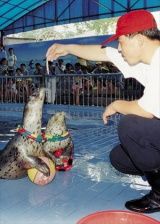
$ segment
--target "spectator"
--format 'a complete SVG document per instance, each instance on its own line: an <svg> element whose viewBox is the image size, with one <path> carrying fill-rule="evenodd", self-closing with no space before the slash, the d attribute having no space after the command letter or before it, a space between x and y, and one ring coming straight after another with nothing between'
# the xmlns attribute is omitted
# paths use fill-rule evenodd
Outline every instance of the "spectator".
<svg viewBox="0 0 160 224"><path fill-rule="evenodd" d="M0 62L0 75L3 76L7 76L8 74L8 62L6 58L2 58Z"/></svg>
<svg viewBox="0 0 160 224"><path fill-rule="evenodd" d="M46 102L49 103L53 103L53 105L55 101L56 89L56 80L55 71L55 67L53 63L54 62L49 61L48 64L49 70L49 74L47 75L50 75L45 77L46 91Z"/></svg>
<svg viewBox="0 0 160 224"><path fill-rule="evenodd" d="M58 66L60 70L64 73L65 67L65 65L63 59L58 59Z"/></svg>
<svg viewBox="0 0 160 224"><path fill-rule="evenodd" d="M22 72L21 68L17 68L15 72L15 76L19 76L20 77L24 76ZM18 79L21 80L23 79Z"/></svg>
<svg viewBox="0 0 160 224"><path fill-rule="evenodd" d="M73 65L71 63L67 63L66 66L65 70L64 71L65 74L75 74L75 71Z"/></svg>
<svg viewBox="0 0 160 224"><path fill-rule="evenodd" d="M24 76L28 76L29 74L29 72L26 67L26 64L22 63L20 66L21 72L22 72Z"/></svg>
<svg viewBox="0 0 160 224"><path fill-rule="evenodd" d="M32 60L30 60L28 66L28 71L30 76L32 76L33 75L35 70L34 61Z"/></svg>
<svg viewBox="0 0 160 224"><path fill-rule="evenodd" d="M20 100L23 99L21 100L26 101L28 97L29 93L28 95L29 92L28 87L28 83L26 79L24 78L17 78L15 84L16 84L16 88L18 92L17 94ZM15 76L18 77L16 76L20 77L23 77L24 75L22 72L21 68L17 68L16 71Z"/></svg>
<svg viewBox="0 0 160 224"><path fill-rule="evenodd" d="M35 65L35 69L34 74L36 76L42 76L40 77L34 78L34 81L36 88L44 85L45 72L41 64L40 63L36 63Z"/></svg>
<svg viewBox="0 0 160 224"><path fill-rule="evenodd" d="M86 66L82 66L81 69L82 69L82 73L85 74L90 74L88 71L88 67Z"/></svg>
<svg viewBox="0 0 160 224"><path fill-rule="evenodd" d="M72 87L73 95L73 104L79 105L80 103L80 97L82 90L82 79L81 75L83 74L80 63L76 63L75 66L75 72L76 76L74 77L73 78L73 83Z"/></svg>
<svg viewBox="0 0 160 224"><path fill-rule="evenodd" d="M7 59L7 54L4 46L1 44L0 47L0 62L3 58Z"/></svg>
<svg viewBox="0 0 160 224"><path fill-rule="evenodd" d="M16 65L17 59L16 54L15 56L13 48L9 48L8 51L7 59L8 61L8 65L9 75L14 75Z"/></svg>
<svg viewBox="0 0 160 224"><path fill-rule="evenodd" d="M49 75L55 75L55 67L53 63L54 62L49 61L48 63L49 71Z"/></svg>
<svg viewBox="0 0 160 224"><path fill-rule="evenodd" d="M96 63L96 67L92 72L92 73L97 74L107 73L110 71L108 69L103 66L102 67L102 62L98 62Z"/></svg>
<svg viewBox="0 0 160 224"><path fill-rule="evenodd" d="M5 102L16 102L17 93L18 93L16 86L16 84L15 80L11 79L13 78L8 78L10 79L7 79L4 85L5 89L4 87L4 96Z"/></svg>
<svg viewBox="0 0 160 224"><path fill-rule="evenodd" d="M42 75L43 77L44 73L45 73L43 68L41 64L40 63L36 63L35 66L34 76L35 75Z"/></svg>
<svg viewBox="0 0 160 224"><path fill-rule="evenodd" d="M6 58L2 58L0 62L0 76L7 76L8 74L8 62ZM2 101L3 97L3 96L6 90L5 91L7 84L7 78L1 77L0 78L0 96Z"/></svg>

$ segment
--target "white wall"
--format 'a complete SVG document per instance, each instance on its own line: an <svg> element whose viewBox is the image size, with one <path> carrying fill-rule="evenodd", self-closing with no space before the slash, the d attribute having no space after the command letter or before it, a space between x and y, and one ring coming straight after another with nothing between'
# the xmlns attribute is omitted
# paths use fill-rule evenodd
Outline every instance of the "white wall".
<svg viewBox="0 0 160 224"><path fill-rule="evenodd" d="M36 40L35 39L21 38L6 37L5 36L3 42L4 40L4 46L9 45L19 44L23 43L27 43L36 42Z"/></svg>

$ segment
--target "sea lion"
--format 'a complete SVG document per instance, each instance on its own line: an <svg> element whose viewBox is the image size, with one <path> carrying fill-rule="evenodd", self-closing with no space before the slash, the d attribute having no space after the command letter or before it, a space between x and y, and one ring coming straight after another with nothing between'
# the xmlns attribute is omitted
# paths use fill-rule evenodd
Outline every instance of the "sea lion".
<svg viewBox="0 0 160 224"><path fill-rule="evenodd" d="M45 89L41 88L36 90L30 97L24 108L23 114L23 118L22 127L18 129L18 131L15 135L8 143L2 151L0 151L0 179L16 179L24 177L27 173L27 169L34 167L41 171L47 175L49 175L49 169L45 163L38 157L44 155L42 148L41 131L41 127L42 109L44 101L45 93Z"/></svg>
<svg viewBox="0 0 160 224"><path fill-rule="evenodd" d="M46 154L54 161L56 166L56 170L64 171L67 170L71 169L73 160L73 142L71 136L67 130L66 121L65 119L66 115L64 112L58 112L50 118L47 124L45 132L45 136L46 140L43 144L43 149Z"/></svg>

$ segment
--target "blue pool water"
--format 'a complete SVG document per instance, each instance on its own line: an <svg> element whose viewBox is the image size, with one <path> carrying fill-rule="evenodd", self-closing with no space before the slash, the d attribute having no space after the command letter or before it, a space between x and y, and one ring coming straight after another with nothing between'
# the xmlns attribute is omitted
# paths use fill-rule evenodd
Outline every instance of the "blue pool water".
<svg viewBox="0 0 160 224"><path fill-rule="evenodd" d="M47 121L53 112L63 110L71 117L67 119L67 125L70 130L74 143L74 166L70 171L64 172L57 172L55 178L50 184L43 187L35 185L29 181L27 177L19 180L0 180L0 224L46 224L50 223L57 224L75 224L81 218L93 212L105 210L116 210L114 209L126 210L124 206L125 201L144 195L149 190L145 182L140 178L122 174L118 172L110 165L109 158L109 152L119 141L117 134L117 125L119 117L112 117L108 125L104 125L101 119L102 109L90 109L61 107L48 107L44 108L43 121L44 128ZM3 149L7 143L14 134L13 130L21 123L22 117L23 106L1 105L0 108L0 149ZM151 215L151 217L160 220L159 212Z"/></svg>

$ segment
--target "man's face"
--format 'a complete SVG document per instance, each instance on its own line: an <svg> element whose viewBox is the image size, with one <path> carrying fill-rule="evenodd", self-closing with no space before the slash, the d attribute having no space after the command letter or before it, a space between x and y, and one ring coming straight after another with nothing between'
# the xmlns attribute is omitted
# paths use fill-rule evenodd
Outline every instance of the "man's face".
<svg viewBox="0 0 160 224"><path fill-rule="evenodd" d="M139 35L129 36L121 35L118 40L119 42L118 49L125 61L130 65L134 65L140 62L141 62L141 45L138 36Z"/></svg>

